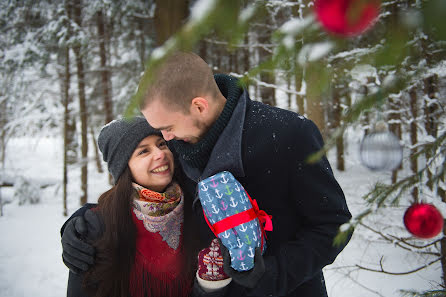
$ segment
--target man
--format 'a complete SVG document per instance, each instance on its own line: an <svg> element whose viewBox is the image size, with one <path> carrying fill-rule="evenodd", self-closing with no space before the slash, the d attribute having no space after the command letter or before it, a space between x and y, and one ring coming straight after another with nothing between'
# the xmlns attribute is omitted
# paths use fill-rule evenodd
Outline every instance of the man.
<svg viewBox="0 0 446 297"><path fill-rule="evenodd" d="M225 296L288 296L311 297L327 295L322 272L323 267L333 262L344 246L333 246L333 240L340 226L351 218L342 190L334 178L330 165L325 157L315 164L307 164L306 157L322 148L323 141L319 131L313 122L295 113L266 105L249 99L248 93L239 86L237 79L226 75L213 76L210 67L199 57L191 53L177 53L168 58L155 75L155 79L145 92L141 111L151 126L160 130L179 160L185 173L189 179L188 190L195 192L198 182L214 174L225 170L230 171L258 203L260 208L272 215L274 230L267 233L267 249L263 256L256 256L254 268L250 271L239 273L227 266L224 271L234 279L224 290ZM200 234L210 242L213 236L203 218L202 208L197 196L193 205L194 211L200 222Z"/></svg>

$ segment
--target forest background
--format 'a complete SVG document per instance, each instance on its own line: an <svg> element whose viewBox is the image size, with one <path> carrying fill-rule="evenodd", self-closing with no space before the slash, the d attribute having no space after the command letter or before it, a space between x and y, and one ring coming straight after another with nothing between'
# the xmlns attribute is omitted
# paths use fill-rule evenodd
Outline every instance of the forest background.
<svg viewBox="0 0 446 297"><path fill-rule="evenodd" d="M433 204L445 215L445 162L446 29L442 19L446 12L444 1L382 1L379 19L372 28L359 36L346 38L325 32L313 15L314 2L305 0L287 1L181 1L177 0L133 1L31 1L0 1L0 162L0 204L2 233L8 231L8 210L26 214L25 206L56 203L60 210L60 217L53 222L59 226L62 219L85 202L95 202L100 191L107 189L109 180L96 144L96 137L102 125L133 110L137 97L137 87L159 60L175 49L192 50L209 63L216 73L225 73L241 78L246 85L252 99L297 112L313 120L319 127L327 143L326 151L349 201L353 201L353 220L343 231L356 227L352 248L386 246L397 250L375 249L372 257L360 256L363 261L333 266L339 280L349 278L345 287L363 290L362 296L387 296L371 278L379 279L381 274L396 279L406 276L421 275L423 285L419 288L396 281L391 294L402 295L444 294L446 263L446 238L441 234L429 240L421 240L410 235L402 224L402 212L413 203L423 201ZM394 170L380 174L363 169L352 154L362 139L373 133L377 122L385 122L387 130L397 137L404 150L403 164ZM54 153L54 159L44 154L37 158L21 157L42 146ZM0 270L0 293L15 291L8 286L7 269ZM25 166L35 167L31 174L25 174ZM375 275L363 279L360 270ZM402 258L407 265L395 266ZM56 172L49 178L45 171Z"/></svg>

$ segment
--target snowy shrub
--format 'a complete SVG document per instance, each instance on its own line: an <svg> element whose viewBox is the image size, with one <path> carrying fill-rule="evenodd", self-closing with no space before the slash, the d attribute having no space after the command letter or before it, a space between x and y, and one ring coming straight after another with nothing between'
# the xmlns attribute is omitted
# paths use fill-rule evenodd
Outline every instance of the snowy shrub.
<svg viewBox="0 0 446 297"><path fill-rule="evenodd" d="M32 183L31 181L23 177L18 177L14 183L14 199L18 199L19 203L19 205L22 205L28 202L31 204L35 204L40 202L40 197L41 195L40 190L40 186Z"/></svg>

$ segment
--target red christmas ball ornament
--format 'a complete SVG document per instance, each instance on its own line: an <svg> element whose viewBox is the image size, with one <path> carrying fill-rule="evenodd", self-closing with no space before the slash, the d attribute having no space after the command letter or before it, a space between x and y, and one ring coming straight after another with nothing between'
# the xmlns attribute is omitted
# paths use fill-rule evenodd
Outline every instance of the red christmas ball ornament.
<svg viewBox="0 0 446 297"><path fill-rule="evenodd" d="M343 37L351 37L359 35L371 27L376 21L379 15L381 0L315 0L315 12L318 20L327 31Z"/></svg>
<svg viewBox="0 0 446 297"><path fill-rule="evenodd" d="M430 204L424 203L415 203L409 207L406 211L404 215L404 223L408 231L417 237L425 239L431 238L436 236L443 230L444 220L441 214L436 207Z"/></svg>

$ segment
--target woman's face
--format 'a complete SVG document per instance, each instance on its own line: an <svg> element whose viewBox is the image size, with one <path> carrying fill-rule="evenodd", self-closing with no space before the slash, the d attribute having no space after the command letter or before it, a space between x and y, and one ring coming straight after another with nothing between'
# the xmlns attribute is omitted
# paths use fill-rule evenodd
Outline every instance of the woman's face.
<svg viewBox="0 0 446 297"><path fill-rule="evenodd" d="M173 155L167 146L166 142L162 137L155 135L150 135L142 140L134 151L128 163L131 172L134 180L136 183L147 188L148 189L159 192L163 192L168 184L172 181L174 170L174 164Z"/></svg>

